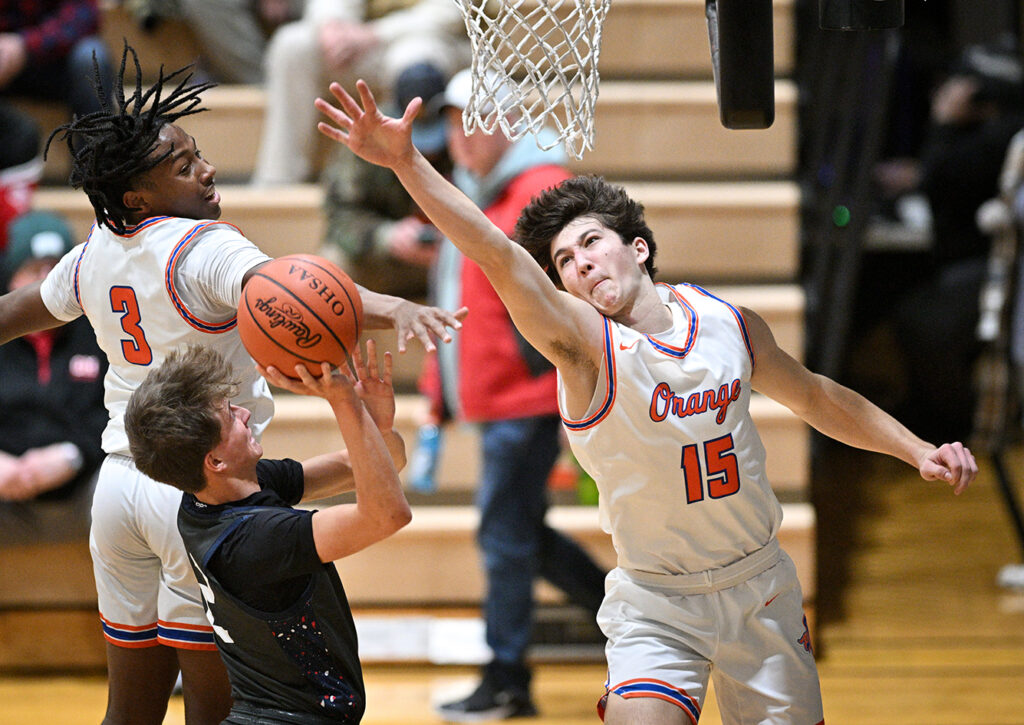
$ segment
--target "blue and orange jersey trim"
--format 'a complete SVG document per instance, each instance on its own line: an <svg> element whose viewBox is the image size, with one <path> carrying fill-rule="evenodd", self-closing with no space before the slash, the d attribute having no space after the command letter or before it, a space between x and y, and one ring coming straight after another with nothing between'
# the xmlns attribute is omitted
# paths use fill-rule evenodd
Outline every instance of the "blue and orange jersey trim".
<svg viewBox="0 0 1024 725"><path fill-rule="evenodd" d="M160 644L180 649L211 651L216 649L215 637L212 626L206 625L196 625L158 620L157 627L157 639Z"/></svg>
<svg viewBox="0 0 1024 725"><path fill-rule="evenodd" d="M220 223L238 230L235 226L224 222L210 221L195 225L175 246L168 260L165 270L165 286L172 303L184 321L193 328L205 333L216 334L227 332L235 328L237 324L237 316L233 316L221 323L214 323L205 321L192 314L178 294L173 282L173 271L178 260L183 252L198 233L204 229Z"/></svg>
<svg viewBox="0 0 1024 725"><path fill-rule="evenodd" d="M114 232L115 235L123 238L129 238L134 236L146 229L158 223L173 218L166 215L161 216L149 217L138 224L133 226L127 227L124 234L118 234Z"/></svg>
<svg viewBox="0 0 1024 725"><path fill-rule="evenodd" d="M632 679L608 688L608 691L626 699L637 698L655 698L664 700L677 706L687 714L693 725L697 725L700 715L701 709L697 700L682 690L662 681L653 679Z"/></svg>
<svg viewBox="0 0 1024 725"><path fill-rule="evenodd" d="M605 316L604 321L605 371L606 385L605 397L598 409L594 414L579 421L574 421L561 414L562 422L567 429L574 432L584 431L596 425L608 415L614 404L617 388L616 383L614 349L612 343L612 321Z"/></svg>
<svg viewBox="0 0 1024 725"><path fill-rule="evenodd" d="M128 625L113 622L100 615L102 631L104 638L113 645L125 648L143 648L158 646L158 623L143 625Z"/></svg>
<svg viewBox="0 0 1024 725"><path fill-rule="evenodd" d="M755 365L755 358L745 320L742 315L736 307L695 284L685 283L684 285L707 297L715 300L726 306L732 313L735 318L750 359L752 367Z"/></svg>
<svg viewBox="0 0 1024 725"><path fill-rule="evenodd" d="M695 342L699 326L699 319L697 313L689 303L673 286L663 283L659 283L656 285L668 289L686 313L689 323L689 328L686 341L681 348L664 342L653 336L645 334L644 336L655 350L668 356L680 359L686 356L691 350Z"/></svg>
<svg viewBox="0 0 1024 725"><path fill-rule="evenodd" d="M73 289L76 301L80 308L84 309L81 298L80 281L80 275L81 265L92 236L92 234L95 229L95 223L90 230L90 232L75 263L73 279Z"/></svg>

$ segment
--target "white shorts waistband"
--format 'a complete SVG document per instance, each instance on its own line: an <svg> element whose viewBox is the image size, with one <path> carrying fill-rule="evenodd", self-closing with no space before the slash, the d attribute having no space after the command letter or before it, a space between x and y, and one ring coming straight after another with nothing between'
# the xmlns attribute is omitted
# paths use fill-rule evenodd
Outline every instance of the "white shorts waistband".
<svg viewBox="0 0 1024 725"><path fill-rule="evenodd" d="M624 575L638 584L672 590L679 594L687 594L708 593L732 587L767 570L780 559L781 550L777 539L773 538L763 547L727 566L690 574L664 574L628 569L621 569Z"/></svg>

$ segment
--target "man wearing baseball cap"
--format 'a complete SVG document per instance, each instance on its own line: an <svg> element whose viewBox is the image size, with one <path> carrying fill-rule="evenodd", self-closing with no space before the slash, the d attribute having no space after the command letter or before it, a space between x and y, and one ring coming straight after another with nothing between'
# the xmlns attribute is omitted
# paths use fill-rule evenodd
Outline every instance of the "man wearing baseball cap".
<svg viewBox="0 0 1024 725"><path fill-rule="evenodd" d="M427 289L427 271L436 256L437 231L422 215L408 194L389 170L367 163L340 148L332 157L324 172L327 225L326 236L321 254L342 266L359 284L375 290L407 298L423 298ZM424 108L413 125L412 140L418 150L444 175L450 174L450 160L447 152L445 122L436 107ZM421 97L425 103L443 94L447 79L438 67L430 63L415 63L398 74L393 91L399 107L404 108L414 97Z"/></svg>
<svg viewBox="0 0 1024 725"><path fill-rule="evenodd" d="M0 485L0 545L86 536L88 529L92 486L103 455L99 439L108 419L103 400L103 376L108 364L85 317L65 326L28 335L0 346ZM61 216L33 210L18 217L9 226L9 243L0 259L5 292L39 281L73 247L71 229Z"/></svg>

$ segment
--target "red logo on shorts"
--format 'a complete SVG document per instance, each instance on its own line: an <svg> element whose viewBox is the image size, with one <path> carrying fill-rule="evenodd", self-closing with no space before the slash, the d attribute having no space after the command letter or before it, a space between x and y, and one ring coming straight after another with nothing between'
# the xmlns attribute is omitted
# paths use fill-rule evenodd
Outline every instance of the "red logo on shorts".
<svg viewBox="0 0 1024 725"><path fill-rule="evenodd" d="M807 623L806 616L803 617L804 631L802 636L798 639L798 643L802 645L807 652L813 654L813 649Z"/></svg>

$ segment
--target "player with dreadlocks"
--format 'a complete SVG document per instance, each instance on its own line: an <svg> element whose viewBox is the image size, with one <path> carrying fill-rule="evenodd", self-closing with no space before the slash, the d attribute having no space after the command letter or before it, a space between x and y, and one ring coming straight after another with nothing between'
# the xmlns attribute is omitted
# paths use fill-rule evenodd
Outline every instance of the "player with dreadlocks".
<svg viewBox="0 0 1024 725"><path fill-rule="evenodd" d="M87 192L97 217L86 241L72 249L44 280L0 297L0 344L32 331L55 327L86 314L110 363L105 382L109 421L102 440L107 455L99 473L93 505L90 539L103 633L107 642L109 690L105 723L161 724L178 670L182 675L186 720L191 725L222 722L231 707L227 675L215 648L215 636L230 636L206 619L198 586L175 524L181 493L140 474L131 459L122 416L132 391L172 350L194 343L214 348L232 365L240 385L234 403L250 410L249 426L257 438L268 423L273 407L268 387L244 349L236 332L235 315L243 284L269 258L232 225L217 221L221 213L213 166L202 157L194 139L175 123L178 119L200 111L200 95L210 84L193 84L188 67L166 74L161 67L156 83L144 92L138 57L126 43L115 89L114 105L64 124L49 137L67 141L73 157L72 185ZM417 338L429 350L437 339L450 340L446 327L458 327L465 311L449 312L362 290L366 326L397 328L400 352L406 340ZM136 71L134 90L126 99L124 81L129 55Z"/></svg>

